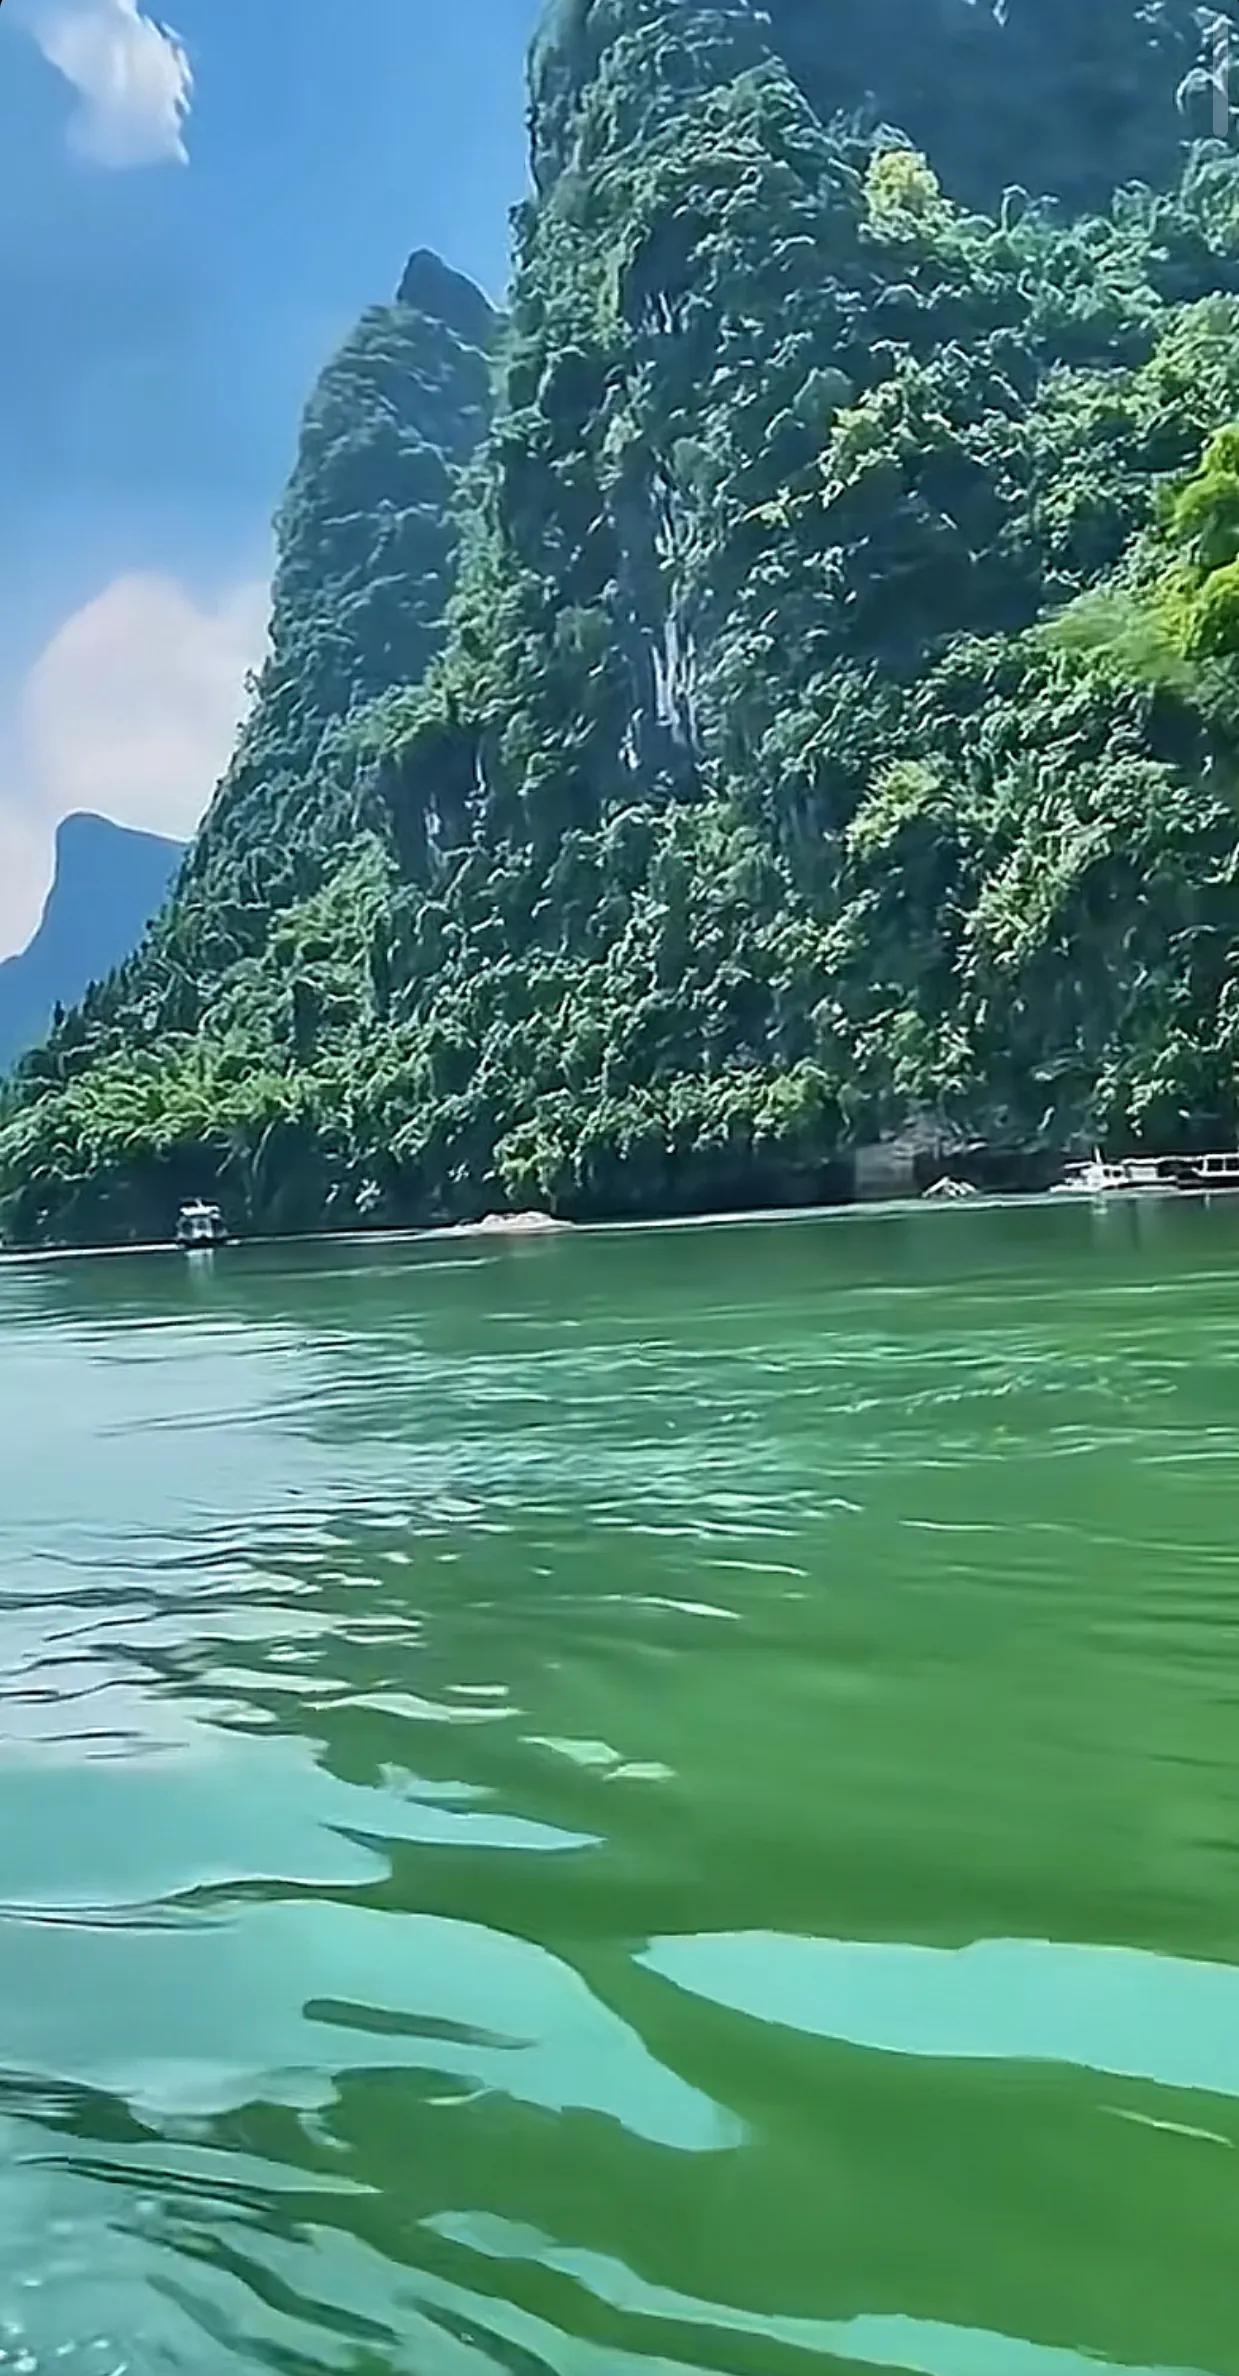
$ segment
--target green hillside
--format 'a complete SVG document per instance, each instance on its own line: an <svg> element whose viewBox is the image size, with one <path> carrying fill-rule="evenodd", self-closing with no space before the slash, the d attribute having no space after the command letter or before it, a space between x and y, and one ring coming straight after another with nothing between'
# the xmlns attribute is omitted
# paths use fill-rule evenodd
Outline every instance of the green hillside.
<svg viewBox="0 0 1239 2376"><path fill-rule="evenodd" d="M1014 0L995 18L963 1L558 0L532 57L535 194L520 213L507 320L431 259L415 258L399 304L369 316L313 397L281 529L272 654L238 753L168 913L141 954L27 1063L0 1125L4 1226L18 1240L162 1233L176 1196L214 1183L244 1226L457 1219L506 1202L585 1215L815 1196L859 1146L913 1129L1026 1149L1219 1141L1237 1129L1239 853L1239 147L1211 136L1216 99L1196 12L1171 0Z"/></svg>

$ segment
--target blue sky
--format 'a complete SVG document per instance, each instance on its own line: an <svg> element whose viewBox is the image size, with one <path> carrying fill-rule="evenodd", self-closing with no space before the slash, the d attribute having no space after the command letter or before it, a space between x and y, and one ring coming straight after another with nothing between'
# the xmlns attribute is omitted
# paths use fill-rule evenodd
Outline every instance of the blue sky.
<svg viewBox="0 0 1239 2376"><path fill-rule="evenodd" d="M160 0L158 25L137 0L7 0L0 12L0 305L6 348L0 408L0 956L29 936L45 885L56 818L84 805L157 829L186 831L205 802L228 742L244 669L260 648L271 520L294 449L298 414L318 367L364 306L393 292L409 249L431 245L498 295L505 279L508 209L524 189L524 55L538 0Z"/></svg>

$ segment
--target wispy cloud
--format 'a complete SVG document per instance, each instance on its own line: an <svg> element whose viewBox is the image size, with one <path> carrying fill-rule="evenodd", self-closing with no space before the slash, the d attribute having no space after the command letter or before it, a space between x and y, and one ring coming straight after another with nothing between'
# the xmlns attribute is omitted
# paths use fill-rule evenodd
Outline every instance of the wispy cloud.
<svg viewBox="0 0 1239 2376"><path fill-rule="evenodd" d="M119 169L187 161L184 131L194 90L189 56L178 34L145 13L136 0L9 0L11 16L33 39L43 55L71 87L78 102L69 127L70 142L78 153L99 165Z"/></svg>
<svg viewBox="0 0 1239 2376"><path fill-rule="evenodd" d="M247 672L258 666L265 649L270 590L256 581L231 588L216 602L200 602L172 577L136 573L118 579L63 624L38 658L25 684L21 715L29 770L45 813L55 820L79 808L96 808L121 822L174 835L194 830L226 762L245 702Z"/></svg>
<svg viewBox="0 0 1239 2376"><path fill-rule="evenodd" d="M247 677L266 652L269 587L250 580L203 601L175 579L150 573L121 576L63 623L38 657L21 690L15 743L0 792L0 957L29 939L48 878L54 827L73 811L92 810L129 825L182 838L193 833L226 764L247 699Z"/></svg>

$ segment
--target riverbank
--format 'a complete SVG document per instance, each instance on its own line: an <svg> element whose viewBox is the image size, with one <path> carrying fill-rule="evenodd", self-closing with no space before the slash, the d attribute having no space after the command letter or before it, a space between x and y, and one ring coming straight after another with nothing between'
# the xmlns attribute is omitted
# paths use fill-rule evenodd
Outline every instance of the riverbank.
<svg viewBox="0 0 1239 2376"><path fill-rule="evenodd" d="M55 1248L0 1248L0 1267L175 1256L179 1261L226 1258L248 1250L327 1246L390 1248L473 1242L495 1247L542 1242L548 1239L677 1232L902 1217L918 1214L972 1216L1010 1210L1127 1208L1163 1203L1179 1206L1231 1201L1239 1190L1194 1190L1167 1187L1160 1195L1137 1189L1108 1192L1104 1197L1066 1196L1051 1191L980 1193L964 1199L938 1199L923 1193L822 1204L752 1209L734 1207L701 1213L605 1217L576 1223L548 1218L539 1228L505 1226L501 1216L470 1223L439 1224L420 1228L384 1228L245 1235L206 1255L188 1256L171 1241Z"/></svg>

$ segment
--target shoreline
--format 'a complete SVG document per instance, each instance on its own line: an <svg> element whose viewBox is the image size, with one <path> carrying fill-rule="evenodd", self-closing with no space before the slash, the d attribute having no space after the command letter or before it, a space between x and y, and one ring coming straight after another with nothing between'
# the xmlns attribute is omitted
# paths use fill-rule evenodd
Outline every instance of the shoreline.
<svg viewBox="0 0 1239 2376"><path fill-rule="evenodd" d="M491 1216L480 1222L369 1230L359 1229L237 1237L218 1249L188 1252L170 1240L132 1244L19 1249L0 1247L0 1268L86 1261L173 1257L183 1262L266 1249L330 1246L398 1249L411 1246L476 1244L497 1250L609 1234L803 1224L810 1222L905 1218L914 1214L966 1216L984 1212L1038 1209L1101 1209L1173 1204L1204 1204L1239 1196L1239 1188L1186 1189L1167 1187L1163 1193L1136 1189L1067 1196L1049 1191L983 1193L964 1199L936 1199L920 1195L790 1207L738 1208L695 1214L626 1216L577 1222L549 1219L532 1227L514 1217L512 1227Z"/></svg>

